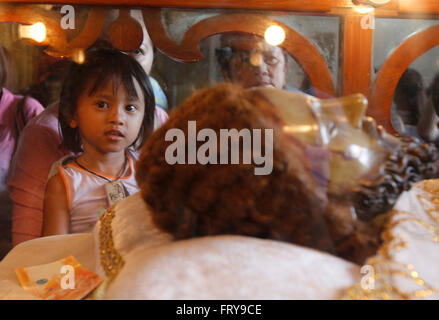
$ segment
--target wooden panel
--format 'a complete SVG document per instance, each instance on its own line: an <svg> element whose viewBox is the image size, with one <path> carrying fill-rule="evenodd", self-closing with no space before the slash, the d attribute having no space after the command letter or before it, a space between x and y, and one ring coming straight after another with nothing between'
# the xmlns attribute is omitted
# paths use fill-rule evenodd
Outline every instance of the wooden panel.
<svg viewBox="0 0 439 320"><path fill-rule="evenodd" d="M373 21L365 20L366 16L362 15L351 15L344 18L343 35L343 89L342 94L347 95L357 93L362 93L369 99L371 79L372 40L373 29L364 27L372 26Z"/></svg>
<svg viewBox="0 0 439 320"><path fill-rule="evenodd" d="M414 61L420 56L432 48L439 44L439 25L437 25L415 34L403 42L392 54L385 62L380 70L374 83L371 95L371 104L368 110L369 115L375 118L379 124L383 125L389 132L395 132L390 121L390 110L395 89L400 77L403 73L410 65Z"/></svg>
<svg viewBox="0 0 439 320"><path fill-rule="evenodd" d="M439 1L437 0L399 0L399 11L402 13L439 13Z"/></svg>
<svg viewBox="0 0 439 320"><path fill-rule="evenodd" d="M190 0L186 1L180 0L51 0L47 3L68 4L108 5L129 6L142 6L165 7L198 8L236 8L278 10L311 11L325 12L330 10L334 6L347 6L352 5L351 0L220 0ZM17 0L16 3L44 3L44 1L38 0ZM0 2L7 2L3 0L0 0Z"/></svg>
<svg viewBox="0 0 439 320"><path fill-rule="evenodd" d="M185 1L181 0L51 0L47 1L37 0L15 0L14 3L41 3L64 4L91 5L126 6L140 6L163 7L186 8L217 8L267 10L285 10L303 12L328 12L337 7L344 8L354 7L351 0L220 0L189 0ZM379 8L386 9L393 9L399 7L400 13L439 13L439 0L391 0L390 3ZM11 2L10 0L0 0L0 3L4 3Z"/></svg>
<svg viewBox="0 0 439 320"><path fill-rule="evenodd" d="M177 45L167 34L161 20L160 9L144 9L143 13L146 26L149 31L150 36L155 45L168 56L177 60L185 62L194 62L204 58L199 50L198 42L212 35L228 32L240 32L252 34L264 37L265 30L270 26L274 24L281 26L287 35L281 47L289 53L305 71L309 77L314 87L330 95L335 96L335 89L330 72L323 57L318 49L305 37L299 33L285 25L269 17L259 14L225 14L212 17L201 21L191 27L185 34L180 45Z"/></svg>

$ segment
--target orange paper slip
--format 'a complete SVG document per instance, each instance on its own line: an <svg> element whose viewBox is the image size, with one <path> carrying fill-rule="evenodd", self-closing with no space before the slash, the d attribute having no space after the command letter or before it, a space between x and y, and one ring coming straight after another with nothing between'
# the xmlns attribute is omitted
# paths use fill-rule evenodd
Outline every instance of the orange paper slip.
<svg viewBox="0 0 439 320"><path fill-rule="evenodd" d="M83 267L73 256L69 256L63 259L47 264L23 268L14 269L16 274L22 287L36 296L46 300L78 300L83 298L99 285L103 280L100 276Z"/></svg>

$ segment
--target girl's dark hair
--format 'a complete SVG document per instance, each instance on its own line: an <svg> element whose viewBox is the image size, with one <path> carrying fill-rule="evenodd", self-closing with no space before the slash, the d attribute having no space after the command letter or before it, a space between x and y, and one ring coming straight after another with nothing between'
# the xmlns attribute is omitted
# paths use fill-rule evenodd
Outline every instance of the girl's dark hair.
<svg viewBox="0 0 439 320"><path fill-rule="evenodd" d="M147 74L138 62L130 56L115 49L102 48L98 49L91 49L85 53L84 63L80 63L71 62L68 73L65 78L60 96L59 111L59 121L62 138L61 148L65 148L73 152L78 153L83 151L78 128L71 128L70 123L74 116L77 109L78 98L91 83L89 95L95 92L109 81L113 81L113 88L117 88L122 84L126 89L129 96L138 98L135 88L133 77L135 78L143 91L145 102L145 112L143 121L139 135L133 145L137 150L141 147L148 136L152 133L154 122L155 99L152 87Z"/></svg>

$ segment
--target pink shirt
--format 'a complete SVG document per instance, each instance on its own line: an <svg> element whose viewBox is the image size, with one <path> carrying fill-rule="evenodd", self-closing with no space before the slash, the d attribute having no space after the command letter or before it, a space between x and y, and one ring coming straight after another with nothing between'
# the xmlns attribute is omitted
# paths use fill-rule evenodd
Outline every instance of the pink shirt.
<svg viewBox="0 0 439 320"><path fill-rule="evenodd" d="M39 115L33 119L29 123L22 132L13 162L9 184L10 197L13 202L12 233L13 244L15 245L23 241L35 238L41 236L42 222L42 214L45 186L50 168L52 163L68 153L64 150L60 150L58 147L61 141L58 131L58 105L52 105Z"/></svg>
<svg viewBox="0 0 439 320"><path fill-rule="evenodd" d="M115 180L115 177L110 177L94 172L85 170L73 162L57 167L63 181L66 190L67 206L69 211L70 219L69 233L92 232L93 228L100 216L110 205L107 199L105 187L111 180ZM129 167L127 173L129 174L117 180L122 183L128 196L133 194L139 191L134 172L134 160L137 160L137 152L127 152ZM108 180L101 178L104 177Z"/></svg>
<svg viewBox="0 0 439 320"><path fill-rule="evenodd" d="M0 151L1 149L0 158L0 191L6 191L6 181L10 166L12 156L14 152L17 141L16 122L16 108L18 104L23 98L22 96L15 95L5 88L3 88L0 92L2 92L0 103ZM23 106L23 112L25 123L43 111L44 109L38 101L32 98L28 97Z"/></svg>
<svg viewBox="0 0 439 320"><path fill-rule="evenodd" d="M12 238L14 246L21 242L42 236L41 235L43 211L43 206L45 187L50 169L53 163L62 157L68 154L67 151L58 149L61 141L58 131L58 104L49 107L26 126L21 135L18 148L14 159L15 167L12 171L9 183L10 196L13 202L12 234ZM167 114L163 109L156 107L155 114L161 125L167 120Z"/></svg>

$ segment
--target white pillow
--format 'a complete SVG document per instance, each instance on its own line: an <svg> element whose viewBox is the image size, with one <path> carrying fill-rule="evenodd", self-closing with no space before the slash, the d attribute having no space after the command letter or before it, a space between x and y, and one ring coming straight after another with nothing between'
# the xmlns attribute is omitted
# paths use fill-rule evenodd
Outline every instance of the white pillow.
<svg viewBox="0 0 439 320"><path fill-rule="evenodd" d="M125 264L114 281L109 286L105 296L106 299L337 299L342 297L346 288L359 281L361 275L359 266L325 253L283 242L240 236L223 235L191 239L152 248L148 244L140 245L124 257Z"/></svg>

